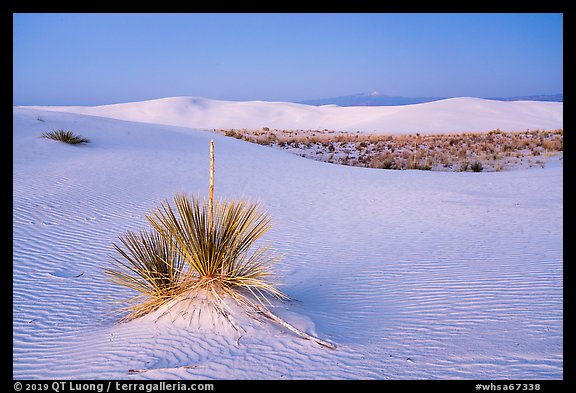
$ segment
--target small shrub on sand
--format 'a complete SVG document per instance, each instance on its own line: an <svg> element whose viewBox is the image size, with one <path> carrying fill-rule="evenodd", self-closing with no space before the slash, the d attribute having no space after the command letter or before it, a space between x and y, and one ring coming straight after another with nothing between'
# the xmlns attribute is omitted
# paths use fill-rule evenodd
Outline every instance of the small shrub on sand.
<svg viewBox="0 0 576 393"><path fill-rule="evenodd" d="M470 166L473 172L480 172L483 170L483 166L481 162L477 161L474 161Z"/></svg>
<svg viewBox="0 0 576 393"><path fill-rule="evenodd" d="M79 135L75 135L73 131L60 129L58 130L54 130L49 132L45 132L41 134L42 138L50 139L60 141L69 144L77 144L88 143L89 139L82 137Z"/></svg>

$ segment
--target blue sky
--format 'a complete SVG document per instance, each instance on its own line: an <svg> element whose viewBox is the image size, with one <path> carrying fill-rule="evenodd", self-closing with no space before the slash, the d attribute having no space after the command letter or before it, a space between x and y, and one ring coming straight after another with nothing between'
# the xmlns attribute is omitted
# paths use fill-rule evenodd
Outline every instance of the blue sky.
<svg viewBox="0 0 576 393"><path fill-rule="evenodd" d="M228 100L296 101L378 91L382 94L400 96L462 96L495 97L563 93L563 14L346 14L259 14L13 14L13 105L97 105L185 95Z"/></svg>

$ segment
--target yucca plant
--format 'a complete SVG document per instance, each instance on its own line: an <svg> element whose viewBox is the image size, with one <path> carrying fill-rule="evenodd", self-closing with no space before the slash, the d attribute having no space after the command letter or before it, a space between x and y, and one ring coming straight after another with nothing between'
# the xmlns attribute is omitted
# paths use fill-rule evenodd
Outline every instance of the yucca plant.
<svg viewBox="0 0 576 393"><path fill-rule="evenodd" d="M131 312L122 320L126 321L138 318L183 295L190 296L191 292L203 290L211 296L218 311L226 315L224 297L229 296L238 302L252 306L269 304L268 296L287 300L286 295L276 287L272 267L281 258L271 251L269 245L256 245L257 241L270 229L270 218L258 203L243 200L231 201L223 199L211 205L208 201L178 193L174 198L174 208L167 200L161 203L159 208L146 217L154 229L150 232L141 231L139 235L129 231L119 239L123 247L113 243L114 248L122 258L113 257L113 266L104 270L112 282L135 290L140 293L131 299L131 303L126 309Z"/></svg>
<svg viewBox="0 0 576 393"><path fill-rule="evenodd" d="M337 347L333 344L307 334L270 312L266 305L270 303L268 297L284 300L288 298L276 285L272 268L281 258L272 252L270 246L257 243L271 227L271 218L259 203L243 200L213 200L214 178L214 159L213 140L210 144L210 179L209 198L201 201L199 197L176 194L173 199L174 207L166 200L160 203L160 208L145 216L152 227L152 232L141 231L139 235L129 232L119 239L125 248L112 244L122 258L113 258L115 264L105 270L111 281L140 292L132 300L132 304L125 308L130 312L123 320L128 321L148 314L173 301L177 304L185 299L192 299L201 292L211 297L212 303L221 314L236 328L235 324L229 319L224 298L229 297L242 305L250 307L302 337L332 349ZM190 300L187 307L195 307Z"/></svg>
<svg viewBox="0 0 576 393"><path fill-rule="evenodd" d="M79 135L75 135L73 131L60 129L59 130L55 130L48 132L43 132L41 135L42 138L50 139L59 141L70 144L77 144L88 143L90 140Z"/></svg>

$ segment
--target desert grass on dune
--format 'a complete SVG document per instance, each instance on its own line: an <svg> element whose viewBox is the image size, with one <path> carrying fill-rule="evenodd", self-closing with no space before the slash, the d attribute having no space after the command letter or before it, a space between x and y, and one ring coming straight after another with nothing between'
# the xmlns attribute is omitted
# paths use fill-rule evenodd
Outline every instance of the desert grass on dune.
<svg viewBox="0 0 576 393"><path fill-rule="evenodd" d="M536 166L544 166L549 156L563 156L563 130L530 130L519 132L505 132L498 129L485 133L417 134L388 135L344 132L327 130L288 130L270 129L266 127L262 129L216 129L212 131L231 137L286 150L305 157L321 161L338 164L373 168L402 170L409 169L448 171L499 171L521 165Z"/></svg>

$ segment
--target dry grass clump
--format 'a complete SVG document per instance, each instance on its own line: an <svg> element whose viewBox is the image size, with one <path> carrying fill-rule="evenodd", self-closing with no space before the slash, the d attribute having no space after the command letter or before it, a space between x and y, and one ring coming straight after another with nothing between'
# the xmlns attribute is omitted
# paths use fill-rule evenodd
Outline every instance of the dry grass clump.
<svg viewBox="0 0 576 393"><path fill-rule="evenodd" d="M490 171L499 171L508 166L516 166L519 158L525 158L529 165L542 162L547 158L554 155L562 156L563 148L563 130L530 130L519 132L505 132L498 129L485 133L440 134L424 135L419 134L387 135L342 132L325 130L282 130L265 128L260 130L247 129L217 130L212 131L237 138L289 151L307 158L338 164L377 168L402 170L407 169L450 171Z"/></svg>
<svg viewBox="0 0 576 393"><path fill-rule="evenodd" d="M75 135L73 131L60 129L58 130L53 130L49 132L44 132L41 134L41 138L51 139L74 145L79 144L86 143L90 140L79 135Z"/></svg>

